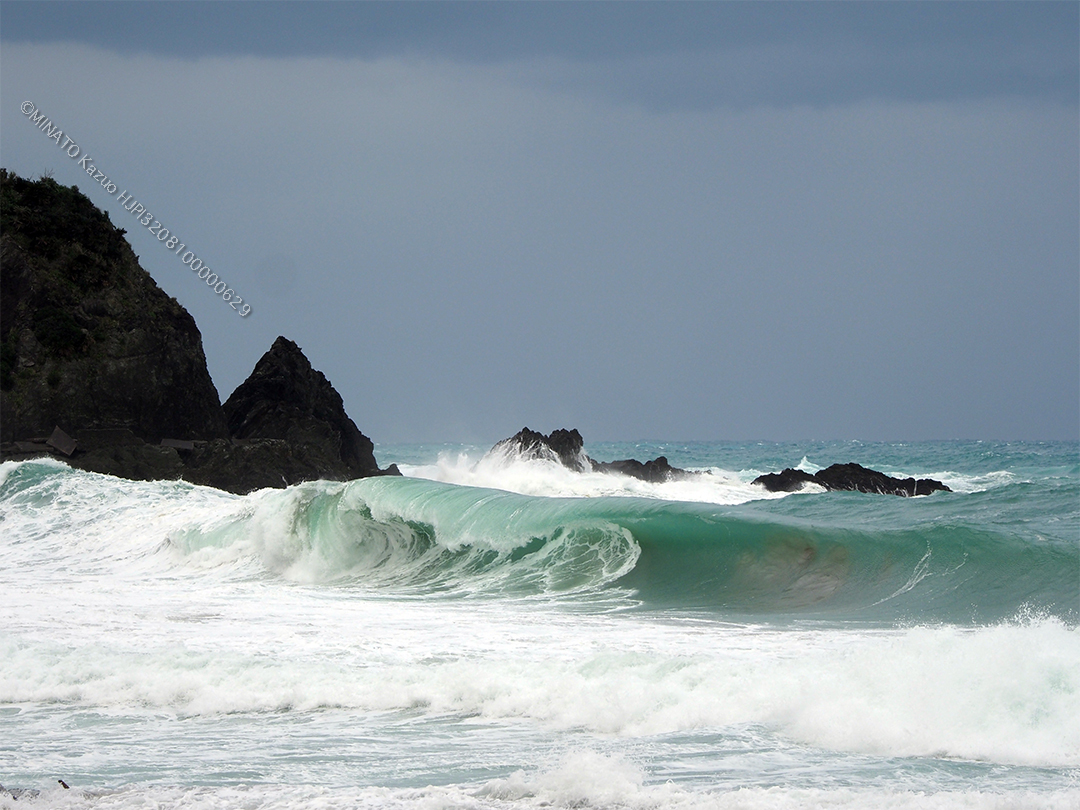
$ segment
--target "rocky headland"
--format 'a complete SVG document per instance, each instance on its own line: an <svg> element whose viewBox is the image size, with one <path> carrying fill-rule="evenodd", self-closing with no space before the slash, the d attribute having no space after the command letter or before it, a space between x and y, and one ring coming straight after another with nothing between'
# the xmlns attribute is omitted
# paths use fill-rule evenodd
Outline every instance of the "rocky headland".
<svg viewBox="0 0 1080 810"><path fill-rule="evenodd" d="M43 455L57 456L73 467L139 480L181 479L239 493L319 479L343 480L397 472L397 468L379 469L371 442L346 414L340 395L292 341L280 336L223 406L208 371L200 333L190 313L160 289L143 268L119 229L75 187L65 187L48 178L30 181L0 170L0 460L21 460Z"/></svg>
<svg viewBox="0 0 1080 810"><path fill-rule="evenodd" d="M32 182L0 169L0 460L22 460L50 454L77 468L138 480L180 479L238 493L318 479L344 480L399 473L395 465L380 470L370 441L347 415L340 395L294 342L280 336L223 405L208 372L200 333L190 313L161 289L141 266L121 230L74 187L65 187L46 177ZM491 453L554 461L573 471L620 474L656 483L705 475L671 466L666 457L601 462L586 456L580 431L560 429L546 435L526 428L493 446ZM837 464L813 474L793 469L762 475L753 482L771 491L794 491L813 483L827 489L919 496L949 489L934 479L896 479L856 464Z"/></svg>

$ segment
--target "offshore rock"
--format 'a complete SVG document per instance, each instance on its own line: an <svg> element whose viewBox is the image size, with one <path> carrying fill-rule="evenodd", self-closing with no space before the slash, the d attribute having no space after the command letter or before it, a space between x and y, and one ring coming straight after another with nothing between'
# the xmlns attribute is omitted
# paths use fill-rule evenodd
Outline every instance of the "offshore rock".
<svg viewBox="0 0 1080 810"><path fill-rule="evenodd" d="M0 170L0 460L24 460L48 453L77 468L138 480L184 479L238 493L322 478L343 480L378 474L399 474L395 465L383 472L376 464L372 444L345 413L341 397L292 342L280 337L223 408L207 369L200 332L186 309L161 290L141 266L120 230L75 187L67 188L48 178L31 182Z"/></svg>
<svg viewBox="0 0 1080 810"><path fill-rule="evenodd" d="M772 473L759 476L752 483L761 485L771 492L793 492L801 489L807 484L817 484L830 491L848 491L905 496L927 495L937 491L952 491L946 485L934 479L894 478L854 463L832 465L814 474L788 467L780 473Z"/></svg>
<svg viewBox="0 0 1080 810"><path fill-rule="evenodd" d="M284 440L292 444L316 447L328 454L328 461L342 466L342 470L356 477L377 474L379 470L373 452L373 442L362 434L345 411L342 399L322 372L315 370L296 343L280 336L257 363L251 375L236 389L223 406L230 435L236 439L267 438Z"/></svg>
<svg viewBox="0 0 1080 810"><path fill-rule="evenodd" d="M662 483L668 481L692 476L697 474L670 465L666 457L660 456L655 459L643 463L634 459L617 460L612 462L600 462L589 458L594 470L613 473L618 473L654 483Z"/></svg>
<svg viewBox="0 0 1080 810"><path fill-rule="evenodd" d="M587 460L582 452L583 438L577 430L557 429L547 436L526 427L510 438L497 442L490 452L495 454L506 453L512 454L526 460L545 460L556 461L576 472L583 472L587 470Z"/></svg>
<svg viewBox="0 0 1080 810"><path fill-rule="evenodd" d="M595 471L620 474L655 483L695 475L690 472L671 466L664 456L646 462L630 459L619 460L611 462L599 462L583 453L583 438L577 429L557 429L547 436L526 427L512 437L500 441L492 448L491 453L512 453L523 459L532 460L541 459L555 461L576 472Z"/></svg>

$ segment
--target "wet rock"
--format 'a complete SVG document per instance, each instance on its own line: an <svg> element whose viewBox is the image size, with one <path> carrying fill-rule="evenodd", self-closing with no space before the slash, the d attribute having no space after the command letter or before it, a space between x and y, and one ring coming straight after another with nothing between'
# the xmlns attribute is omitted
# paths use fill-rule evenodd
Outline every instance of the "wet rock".
<svg viewBox="0 0 1080 810"><path fill-rule="evenodd" d="M791 492L800 490L808 483L817 484L830 491L854 491L879 494L890 494L904 496L928 495L936 491L951 491L945 484L933 479L898 479L854 463L832 465L814 474L799 470L788 468L779 473L772 473L759 476L752 483L761 485L771 492Z"/></svg>
<svg viewBox="0 0 1080 810"><path fill-rule="evenodd" d="M681 478L690 477L697 474L670 465L666 457L660 456L653 460L643 462L633 459L618 460L611 462L600 462L589 458L594 470L625 475L654 483L660 483Z"/></svg>
<svg viewBox="0 0 1080 810"><path fill-rule="evenodd" d="M567 468L576 472L595 471L625 475L654 483L659 483L677 478L691 476L695 474L672 466L664 456L644 462L633 459L627 459L610 462L599 462L583 453L583 438L577 429L557 429L547 436L526 427L512 437L500 441L493 446L491 453L512 453L523 459L541 459L557 461Z"/></svg>
<svg viewBox="0 0 1080 810"><path fill-rule="evenodd" d="M779 473L770 473L759 476L752 483L761 485L770 492L794 492L803 489L805 485L818 483L813 475L804 471L792 468L787 468Z"/></svg>
<svg viewBox="0 0 1080 810"><path fill-rule="evenodd" d="M583 438L577 430L557 429L547 436L525 427L512 437L500 441L493 446L491 453L509 453L527 460L546 460L557 461L567 468L577 472L586 471L587 460L583 453Z"/></svg>

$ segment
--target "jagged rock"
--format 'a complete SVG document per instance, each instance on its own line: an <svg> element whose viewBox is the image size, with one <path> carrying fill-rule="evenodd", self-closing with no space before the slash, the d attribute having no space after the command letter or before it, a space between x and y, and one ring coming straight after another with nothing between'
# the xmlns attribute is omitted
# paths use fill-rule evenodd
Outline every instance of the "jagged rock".
<svg viewBox="0 0 1080 810"><path fill-rule="evenodd" d="M240 493L263 487L279 487L316 479L348 480L375 475L401 475L395 464L381 471L375 459L373 442L361 433L344 409L343 401L324 374L314 369L297 344L279 336L269 351L259 360L250 376L233 393L223 406L232 440L207 442L195 447L186 461L184 479Z"/></svg>
<svg viewBox="0 0 1080 810"><path fill-rule="evenodd" d="M511 438L498 441L492 448L492 453L511 453L523 459L537 459L557 461L568 468L577 472L586 471L586 461L582 452L583 440L579 432L575 429L569 430L557 429L547 436L525 427Z"/></svg>
<svg viewBox="0 0 1080 810"><path fill-rule="evenodd" d="M815 484L819 483L812 474L793 468L787 468L779 473L768 473L757 477L752 483L761 485L770 492L794 492L802 489L807 484Z"/></svg>
<svg viewBox="0 0 1080 810"><path fill-rule="evenodd" d="M558 462L569 469L578 472L596 471L621 474L656 483L695 474L671 466L664 456L643 463L634 459L619 460L611 462L599 462L583 453L583 439L578 430L557 429L547 436L526 427L512 437L499 441L489 452L496 453L510 452L524 459L541 459Z"/></svg>
<svg viewBox="0 0 1080 810"><path fill-rule="evenodd" d="M832 465L814 474L799 470L788 468L779 473L771 473L760 476L751 483L762 485L771 492L792 492L801 489L808 483L817 484L830 491L857 491L866 493L889 494L904 496L927 495L936 491L951 491L946 485L934 479L894 478L854 463Z"/></svg>
<svg viewBox="0 0 1080 810"><path fill-rule="evenodd" d="M235 439L281 439L318 457L324 457L327 471L333 468L349 479L380 474L373 452L373 442L362 434L345 411L342 399L324 375L313 368L296 343L279 336L269 351L259 360L250 376L236 389L223 406L230 434Z"/></svg>

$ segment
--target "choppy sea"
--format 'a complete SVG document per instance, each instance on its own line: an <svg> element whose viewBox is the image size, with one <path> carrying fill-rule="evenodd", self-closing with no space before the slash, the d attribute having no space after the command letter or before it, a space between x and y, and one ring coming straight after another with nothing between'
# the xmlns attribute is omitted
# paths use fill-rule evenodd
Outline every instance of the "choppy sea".
<svg viewBox="0 0 1080 810"><path fill-rule="evenodd" d="M1080 444L1065 443L643 443L587 445L594 459L655 458L704 473L693 480L654 484L454 445L377 446L379 464L398 463L406 477L311 483L239 496L180 482L133 482L74 470L50 459L0 465L0 785L0 808L678 808L1077 808L1080 799ZM773 495L749 483L760 473L852 461L895 475L938 478L954 490L916 498L820 491Z"/></svg>

